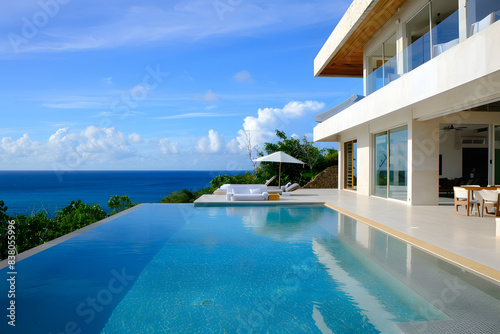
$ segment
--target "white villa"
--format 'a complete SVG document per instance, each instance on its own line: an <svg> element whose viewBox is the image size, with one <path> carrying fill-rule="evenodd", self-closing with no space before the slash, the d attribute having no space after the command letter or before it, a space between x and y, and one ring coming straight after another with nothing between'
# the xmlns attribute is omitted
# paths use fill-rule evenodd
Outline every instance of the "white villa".
<svg viewBox="0 0 500 334"><path fill-rule="evenodd" d="M339 143L339 189L346 189L364 195L404 201L411 205L438 205L440 192L450 191L453 184L500 184L500 21L500 0L354 0L351 5L318 54L314 62L315 77L350 77L363 78L363 96L356 96L316 117L319 124L314 128L314 141Z"/></svg>

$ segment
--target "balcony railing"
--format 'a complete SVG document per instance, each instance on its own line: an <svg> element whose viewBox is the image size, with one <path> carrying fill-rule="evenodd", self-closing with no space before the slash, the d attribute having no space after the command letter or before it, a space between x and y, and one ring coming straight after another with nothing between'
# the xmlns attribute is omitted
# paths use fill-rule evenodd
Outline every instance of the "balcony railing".
<svg viewBox="0 0 500 334"><path fill-rule="evenodd" d="M449 49L459 43L459 11L457 10L437 25L432 29L395 56L387 61L381 66L366 77L366 96L374 92L400 77L402 75L409 72ZM467 3L467 36L469 37L484 29L496 21L500 20L500 1L496 0L469 0Z"/></svg>
<svg viewBox="0 0 500 334"><path fill-rule="evenodd" d="M402 75L409 72L450 48L458 43L459 26L458 25L458 10L457 10L434 28L422 36L401 52L386 62L380 67L369 75L366 80L366 94L368 95L397 79Z"/></svg>

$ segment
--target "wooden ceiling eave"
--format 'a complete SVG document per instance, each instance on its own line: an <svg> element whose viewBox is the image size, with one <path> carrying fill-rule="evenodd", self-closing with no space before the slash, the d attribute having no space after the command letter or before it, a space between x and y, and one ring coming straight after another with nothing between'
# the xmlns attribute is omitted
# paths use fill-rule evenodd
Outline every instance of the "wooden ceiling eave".
<svg viewBox="0 0 500 334"><path fill-rule="evenodd" d="M334 75L339 76L344 72L350 76L363 77L363 47L375 34L397 11L407 0L380 0L366 16L362 23L359 26L351 35L324 69L322 70L320 75L330 76Z"/></svg>

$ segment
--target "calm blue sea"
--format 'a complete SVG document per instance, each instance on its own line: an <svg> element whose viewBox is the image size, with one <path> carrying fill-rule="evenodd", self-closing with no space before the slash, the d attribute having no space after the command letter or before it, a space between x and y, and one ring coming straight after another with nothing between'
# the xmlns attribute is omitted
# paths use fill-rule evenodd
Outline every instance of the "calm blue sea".
<svg viewBox="0 0 500 334"><path fill-rule="evenodd" d="M80 200L88 204L98 203L106 212L110 211L106 204L111 195L128 195L132 201L141 203L154 202L158 203L162 198L172 192L184 188L194 190L199 190L210 185L210 181L218 175L224 174L235 175L244 172L230 171L0 171L0 200L4 201L10 215L31 213L44 209L52 214L70 204L72 200Z"/></svg>

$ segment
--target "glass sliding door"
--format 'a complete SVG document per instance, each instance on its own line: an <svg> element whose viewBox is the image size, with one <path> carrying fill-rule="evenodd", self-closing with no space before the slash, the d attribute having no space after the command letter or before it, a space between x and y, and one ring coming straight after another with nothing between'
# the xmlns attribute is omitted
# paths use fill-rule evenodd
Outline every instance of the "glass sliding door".
<svg viewBox="0 0 500 334"><path fill-rule="evenodd" d="M357 141L351 141L344 143L344 189L356 190L357 186L357 156Z"/></svg>
<svg viewBox="0 0 500 334"><path fill-rule="evenodd" d="M381 197L387 197L387 184L388 167L388 153L387 148L388 144L387 140L388 136L386 132L375 135L374 168L374 179L375 183L374 188L374 195Z"/></svg>
<svg viewBox="0 0 500 334"><path fill-rule="evenodd" d="M494 135L494 184L496 185L500 185L500 126L495 126Z"/></svg>
<svg viewBox="0 0 500 334"><path fill-rule="evenodd" d="M380 197L397 199L407 201L408 144L408 130L407 125L384 132L375 135L374 160L374 187L373 194Z"/></svg>
<svg viewBox="0 0 500 334"><path fill-rule="evenodd" d="M389 197L392 198L406 201L407 197L407 188L408 144L408 133L407 126L389 130Z"/></svg>

